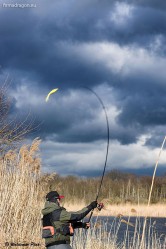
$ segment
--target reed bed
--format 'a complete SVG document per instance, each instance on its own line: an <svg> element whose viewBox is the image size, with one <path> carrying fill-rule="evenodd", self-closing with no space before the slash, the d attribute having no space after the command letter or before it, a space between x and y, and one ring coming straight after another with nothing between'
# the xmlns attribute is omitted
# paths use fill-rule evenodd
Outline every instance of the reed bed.
<svg viewBox="0 0 166 249"><path fill-rule="evenodd" d="M152 204L149 206L148 206L144 204L138 205L134 204L130 204L108 205L106 204L104 209L100 212L95 211L94 213L95 215L108 216L115 216L115 217L120 215L124 216L128 216L147 217L166 217L166 204ZM82 200L82 202L78 204L79 203L75 204L65 203L65 207L70 211L75 211L81 209L84 205L85 207L85 204Z"/></svg>
<svg viewBox="0 0 166 249"><path fill-rule="evenodd" d="M1 200L0 205L0 220L1 228L0 232L1 246L5 243L20 243L22 244L34 242L37 243L41 243L40 235L41 223L41 214L40 216L41 209L40 202L39 202L41 190L40 181L40 160L37 154L40 140L35 139L31 146L23 146L19 152L13 151L9 151L0 161L0 196ZM6 248L10 248L8 245Z"/></svg>

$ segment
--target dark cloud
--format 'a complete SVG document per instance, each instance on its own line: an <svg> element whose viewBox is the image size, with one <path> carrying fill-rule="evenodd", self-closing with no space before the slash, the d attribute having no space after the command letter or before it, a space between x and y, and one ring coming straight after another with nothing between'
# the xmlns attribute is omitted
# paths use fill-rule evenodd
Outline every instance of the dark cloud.
<svg viewBox="0 0 166 249"><path fill-rule="evenodd" d="M21 116L26 113L32 112L39 127L35 134L41 136L45 142L52 141L62 143L88 143L106 140L106 126L105 119L102 115L103 111L96 99L82 89L82 85L93 88L102 98L107 108L110 125L110 139L118 142L122 145L136 144L142 135L149 135L144 145L150 148L158 147L165 130L166 120L166 89L165 84L166 76L165 72L166 48L165 44L166 38L166 18L164 1L151 0L141 1L110 1L106 0L100 1L94 0L74 1L72 5L66 0L53 2L37 1L37 7L32 9L0 8L0 66L1 79L4 80L5 75L9 74L12 79L11 90L14 100L11 113L17 113ZM54 99L47 106L44 100L47 91L58 86L60 90ZM107 93L111 90L111 96ZM116 113L112 108L116 109Z"/></svg>
<svg viewBox="0 0 166 249"><path fill-rule="evenodd" d="M68 55L62 53L58 45L58 41L77 42L91 42L107 40L116 42L120 44L131 43L139 43L148 45L150 41L153 41L154 36L163 34L165 37L166 23L166 16L164 10L160 10L148 7L134 5L134 11L131 10L131 16L125 25L117 25L111 20L111 16L116 10L121 3L116 1L111 3L105 1L101 3L97 1L88 1L84 4L77 4L71 8L67 11L65 5L69 6L66 0L59 4L49 5L49 3L45 6L42 0L37 8L32 10L14 10L10 8L1 8L0 22L4 24L0 28L1 42L0 40L1 51L0 55L2 67L10 69L21 70L28 78L36 76L44 84L45 80L51 81L56 78L56 79L67 83L71 86L75 82L81 79L85 81L93 79L98 82L103 79L104 72L98 73L98 68L91 68L77 59L72 58L72 62ZM49 12L55 6L54 14L48 16ZM117 14L117 22L120 14ZM93 76L97 73L96 77ZM123 7L121 11L123 12Z"/></svg>
<svg viewBox="0 0 166 249"><path fill-rule="evenodd" d="M155 147L161 148L162 144L166 134L166 131L165 126L159 125L157 126L150 126L148 127L149 131L149 135L150 133L151 135L146 141L145 146L148 146L150 148L157 148Z"/></svg>
<svg viewBox="0 0 166 249"><path fill-rule="evenodd" d="M136 169L126 168L127 169L121 168L118 169L122 171L122 172L127 173L129 172L136 175L145 176L145 175L149 176L153 176L154 171L154 167L149 167L151 166L150 164L147 168L147 165L145 165L144 164L144 168L143 166L140 170L140 168ZM156 176L164 176L166 172L165 166L163 165L159 165L161 166L157 169ZM146 169L145 167L145 166L146 166Z"/></svg>
<svg viewBox="0 0 166 249"><path fill-rule="evenodd" d="M125 90L118 95L122 98L121 107L122 111L118 118L119 122L125 125L133 125L134 123L142 126L155 125L160 125L158 124L165 125L166 123L166 98L165 100L166 91L165 86L156 84L156 81L152 81L148 82L147 78L142 79L142 76L139 82L139 77L130 80L127 87L122 89Z"/></svg>
<svg viewBox="0 0 166 249"><path fill-rule="evenodd" d="M140 5L146 7L148 7L156 9L161 9L163 10L166 6L166 5L165 1L161 0L142 0L136 1L138 0L132 2L135 3L133 4Z"/></svg>

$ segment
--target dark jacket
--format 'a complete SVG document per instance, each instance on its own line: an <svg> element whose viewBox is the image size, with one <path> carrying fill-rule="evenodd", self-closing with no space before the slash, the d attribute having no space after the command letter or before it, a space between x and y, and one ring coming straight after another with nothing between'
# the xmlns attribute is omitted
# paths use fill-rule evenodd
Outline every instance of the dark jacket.
<svg viewBox="0 0 166 249"><path fill-rule="evenodd" d="M66 211L66 209L53 202L46 201L45 206L42 211L43 217L43 227L46 226L53 226L55 230L55 235L50 238L46 238L45 241L46 245L68 244L70 243L70 237L69 233L66 232L69 226L69 223L73 223L75 228L81 227L81 223L79 222L78 221L82 220L93 208L90 205L77 212L70 212ZM78 225L77 226L77 221L78 223Z"/></svg>

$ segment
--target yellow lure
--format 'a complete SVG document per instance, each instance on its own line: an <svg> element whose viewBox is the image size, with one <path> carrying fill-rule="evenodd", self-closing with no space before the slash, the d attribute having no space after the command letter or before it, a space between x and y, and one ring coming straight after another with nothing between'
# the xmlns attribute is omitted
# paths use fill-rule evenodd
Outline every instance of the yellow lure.
<svg viewBox="0 0 166 249"><path fill-rule="evenodd" d="M48 101L51 94L55 93L58 89L58 88L51 90L48 94L45 100L47 102Z"/></svg>

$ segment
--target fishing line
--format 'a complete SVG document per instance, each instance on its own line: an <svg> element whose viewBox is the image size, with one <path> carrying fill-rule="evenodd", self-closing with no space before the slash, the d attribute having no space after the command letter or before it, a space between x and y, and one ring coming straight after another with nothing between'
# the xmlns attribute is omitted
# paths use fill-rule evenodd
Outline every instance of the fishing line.
<svg viewBox="0 0 166 249"><path fill-rule="evenodd" d="M102 100L97 94L97 93L88 87L82 87L88 90L94 94L97 98L101 105L103 110L104 110L106 120L107 128L107 146L105 160L104 166L101 178L100 183L96 197L96 199L95 199L97 202L100 193L103 182L104 177L106 169L108 156L109 144L109 127L108 116L106 110L106 109ZM94 210L92 210L88 221L89 223L92 217L93 213Z"/></svg>

